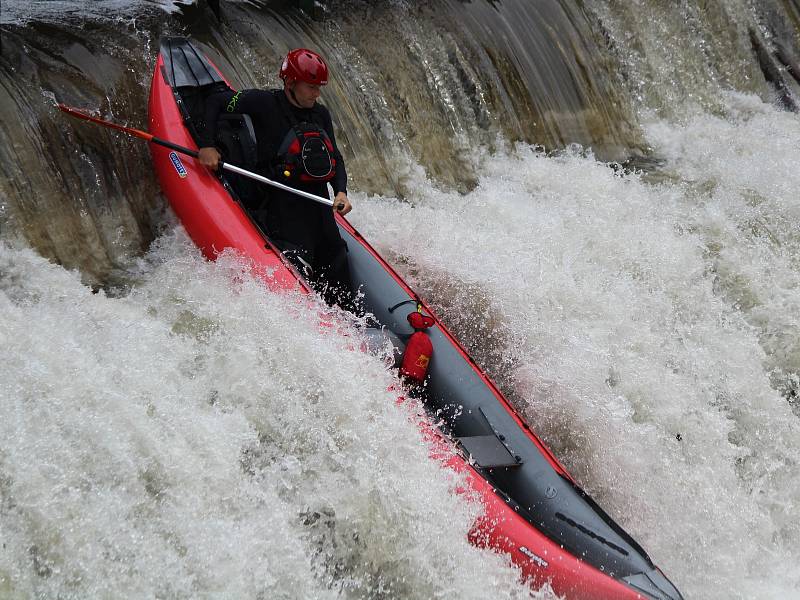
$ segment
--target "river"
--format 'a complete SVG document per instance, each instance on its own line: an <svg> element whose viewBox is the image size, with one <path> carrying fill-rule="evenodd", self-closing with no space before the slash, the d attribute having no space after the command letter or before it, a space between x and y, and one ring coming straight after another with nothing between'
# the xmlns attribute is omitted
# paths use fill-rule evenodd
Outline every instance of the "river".
<svg viewBox="0 0 800 600"><path fill-rule="evenodd" d="M144 144L67 118L52 107L53 98L135 127L146 128L146 99L160 36L188 34L239 87L275 87L280 57L292 46L316 47L331 63L332 78L321 99L332 109L350 176L351 221L435 308L577 480L645 549L687 598L789 598L800 595L800 201L800 4L795 0L681 2L599 0L379 2L225 2L81 0L6 2L0 8L0 311L0 598L551 598L549 591L530 592L502 557L470 546L465 537L479 509L453 493L456 480L429 461L419 433L387 390L395 378L380 358L353 352L347 337L317 329L314 311L296 298L271 296L232 254L210 264L201 258L160 196Z"/></svg>

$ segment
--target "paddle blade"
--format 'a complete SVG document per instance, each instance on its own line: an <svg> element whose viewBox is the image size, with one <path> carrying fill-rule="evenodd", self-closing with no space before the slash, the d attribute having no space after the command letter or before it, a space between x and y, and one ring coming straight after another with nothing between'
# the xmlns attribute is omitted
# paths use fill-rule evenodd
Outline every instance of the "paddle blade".
<svg viewBox="0 0 800 600"><path fill-rule="evenodd" d="M57 107L63 112L71 116L123 132L148 141L152 141L153 135L143 131L127 127L100 119L87 114L75 108L67 106L61 103L57 103Z"/></svg>

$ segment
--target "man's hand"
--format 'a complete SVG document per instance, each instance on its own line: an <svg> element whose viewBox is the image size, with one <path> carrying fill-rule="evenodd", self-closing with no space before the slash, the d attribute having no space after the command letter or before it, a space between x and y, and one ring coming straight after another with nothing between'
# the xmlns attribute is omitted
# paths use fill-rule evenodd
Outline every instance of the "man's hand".
<svg viewBox="0 0 800 600"><path fill-rule="evenodd" d="M347 214L352 210L352 206L345 192L339 192L335 197L333 206L333 210L343 216Z"/></svg>
<svg viewBox="0 0 800 600"><path fill-rule="evenodd" d="M198 155L198 159L201 164L212 171L217 171L221 157L220 153L213 147L205 147L199 149Z"/></svg>

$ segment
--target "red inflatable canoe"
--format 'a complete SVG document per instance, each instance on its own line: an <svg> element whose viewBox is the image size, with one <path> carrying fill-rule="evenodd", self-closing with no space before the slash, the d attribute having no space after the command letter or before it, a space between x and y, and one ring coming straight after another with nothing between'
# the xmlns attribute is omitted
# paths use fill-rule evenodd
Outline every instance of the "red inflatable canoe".
<svg viewBox="0 0 800 600"><path fill-rule="evenodd" d="M473 496L480 498L486 513L473 527L471 541L507 553L534 587L548 582L557 593L572 598L610 599L643 598L662 600L681 599L680 593L651 561L643 549L584 492L583 492L429 308L343 217L336 220L347 248L353 282L363 292L366 309L400 346L414 333L406 317L420 308L432 316L434 324L426 332L433 348L423 400L429 412L445 416L442 432L422 423L428 437L446 436L458 447L458 453L444 452L442 460L447 467L464 472ZM240 203L236 180L216 177L191 158L182 157L166 148L151 145L154 164L163 191L191 238L211 261L225 248L232 248L249 258L274 291L308 288L300 275L285 260ZM227 82L210 61L185 38L165 38L162 43L152 82L149 105L151 134L196 150L195 136L202 124L204 98L211 92L227 88ZM223 131L232 131L240 156L245 158L255 143L248 117L231 115Z"/></svg>

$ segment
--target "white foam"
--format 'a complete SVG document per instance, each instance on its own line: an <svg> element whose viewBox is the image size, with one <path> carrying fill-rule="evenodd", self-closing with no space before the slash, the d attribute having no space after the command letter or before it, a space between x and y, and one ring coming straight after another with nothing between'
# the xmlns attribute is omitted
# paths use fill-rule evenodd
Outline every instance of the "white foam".
<svg viewBox="0 0 800 600"><path fill-rule="evenodd" d="M2 10L0 14L0 24L24 25L33 20L48 22L62 22L66 19L77 18L115 19L134 16L144 8L155 7L168 13L177 12L181 7L194 4L197 0L4 0Z"/></svg>
<svg viewBox="0 0 800 600"><path fill-rule="evenodd" d="M465 538L476 509L451 496L452 481L427 459L417 433L386 388L393 381L380 360L349 350L350 342L334 332L320 333L312 311L295 299L269 295L230 258L206 264L180 235L168 235L140 265L138 288L120 298L92 294L72 275L24 250L0 247L0 359L3 363L0 468L0 596L187 596L358 597L372 593L406 597L515 597L526 594L501 558L468 546ZM552 157L528 148L484 158L481 185L468 196L434 190L420 177L412 202L355 196L355 225L442 309L463 340L496 347L491 364L530 422L585 487L639 541L689 598L789 598L800 582L798 418L786 397L797 383L798 269L798 118L746 96L731 95L727 117L698 114L681 125L651 122L646 131L671 176L658 183L616 172L577 149Z"/></svg>
<svg viewBox="0 0 800 600"><path fill-rule="evenodd" d="M138 268L139 285L121 298L91 293L77 277L27 251L0 245L0 361L3 365L0 431L0 538L0 597L357 598L368 596L405 597L519 598L527 595L502 557L472 547L465 538L478 509L453 494L454 479L430 460L415 426L387 388L395 381L380 359L352 350L353 338L317 326L316 311L297 298L269 294L232 256L205 263L182 234L164 236Z"/></svg>
<svg viewBox="0 0 800 600"><path fill-rule="evenodd" d="M684 127L657 122L647 130L651 141L666 157L674 178L650 184L637 175L623 175L576 150L552 157L522 146L514 155L489 157L479 187L468 195L420 190L412 202L356 197L352 219L421 289L431 291L450 322L461 322L460 337L469 339L472 326L463 312L475 312L473 322L496 321L513 345L498 358L517 367L500 382L515 398L528 419L575 476L642 545L689 598L787 598L800 586L800 529L796 518L800 496L800 423L783 396L786 378L797 377L798 269L797 212L800 207L800 171L795 163L800 142L800 119L742 95L729 99L732 114L726 119L699 114ZM752 308L736 299L751 294L759 300Z"/></svg>

